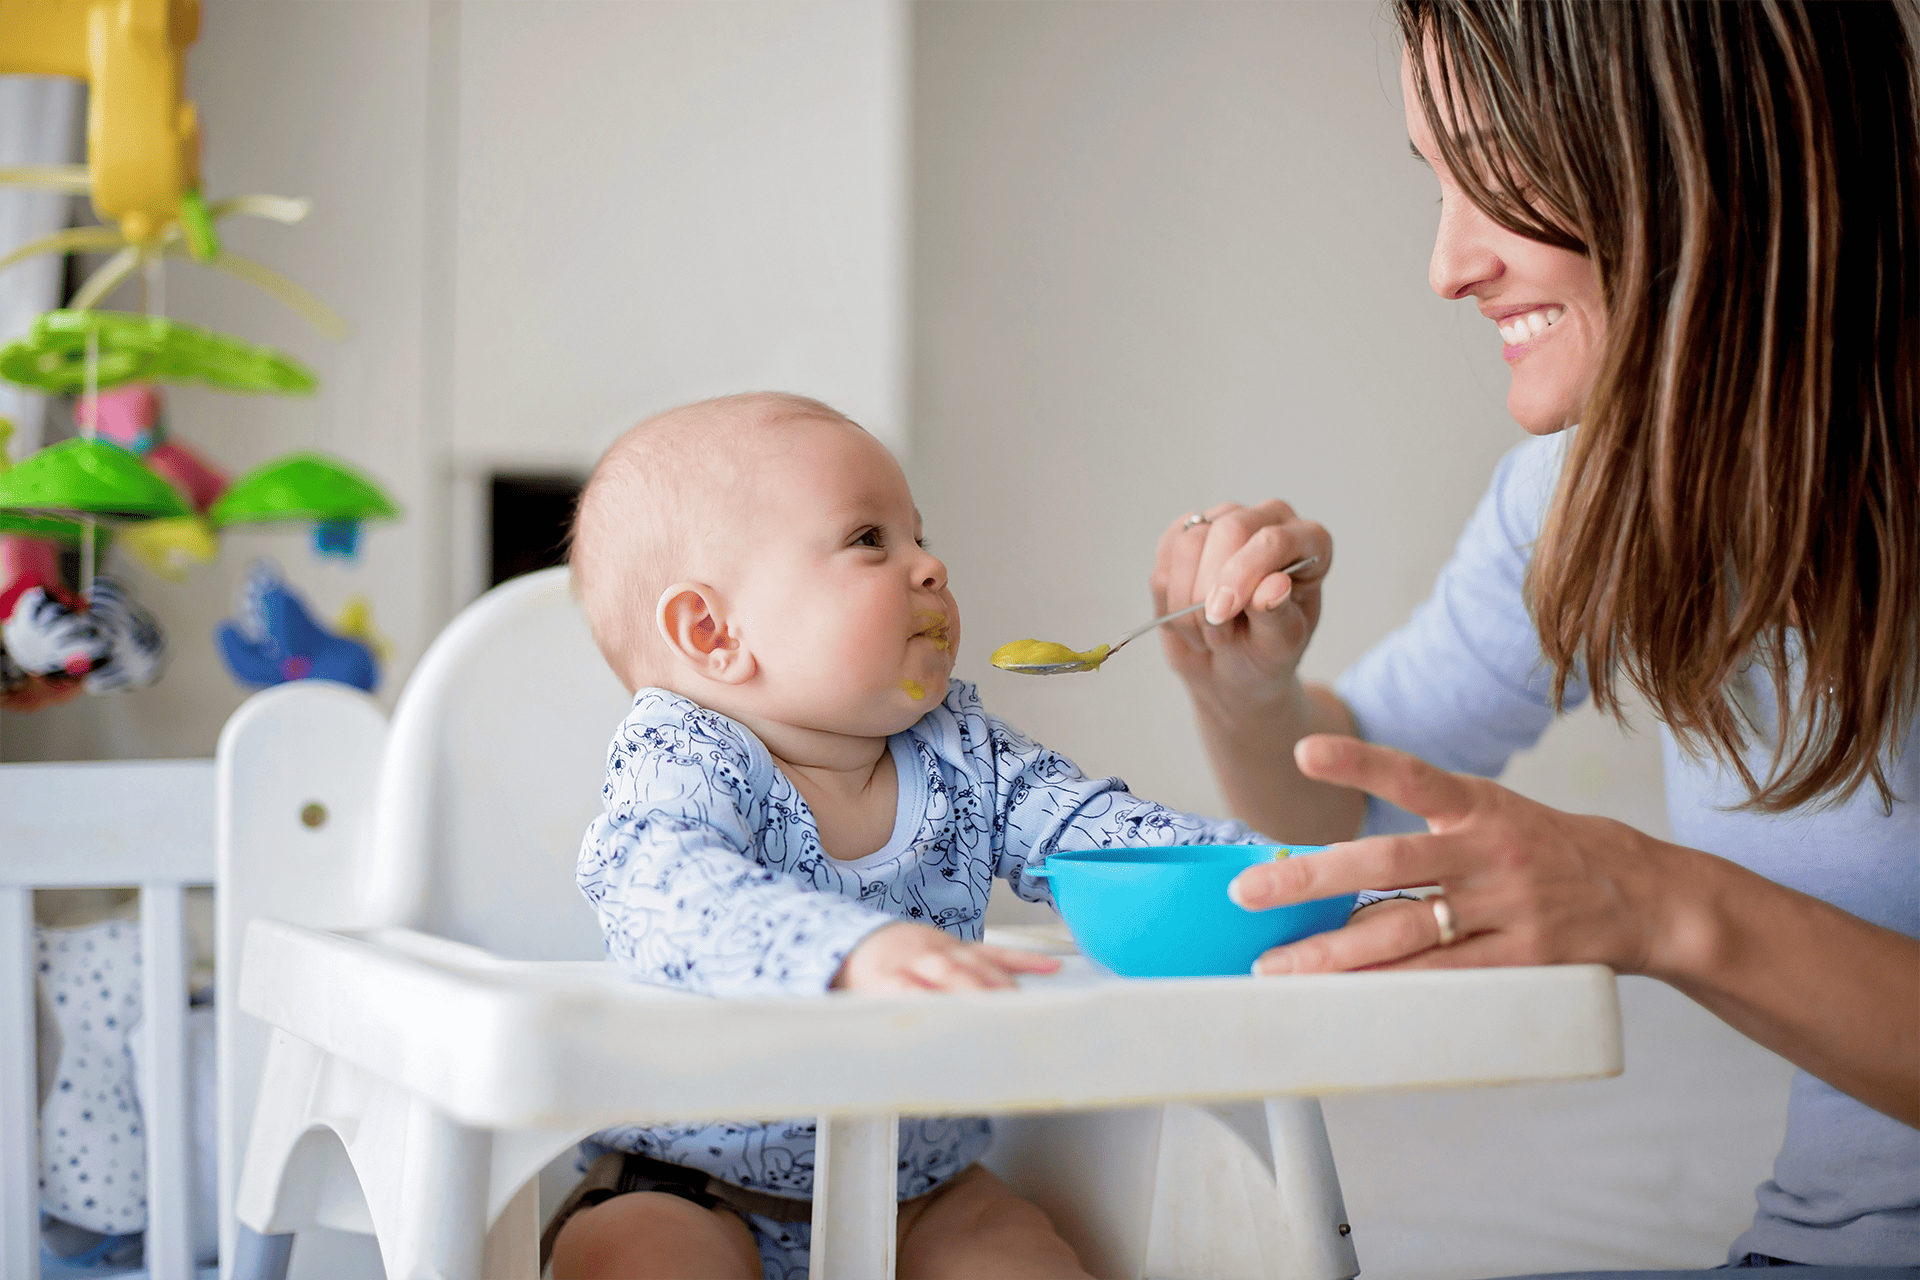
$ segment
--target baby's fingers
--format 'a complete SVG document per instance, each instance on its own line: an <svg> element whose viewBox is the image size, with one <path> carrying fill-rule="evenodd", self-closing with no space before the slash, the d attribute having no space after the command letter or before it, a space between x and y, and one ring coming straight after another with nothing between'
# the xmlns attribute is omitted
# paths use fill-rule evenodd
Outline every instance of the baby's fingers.
<svg viewBox="0 0 1920 1280"><path fill-rule="evenodd" d="M956 949L923 953L911 959L906 966L908 973L927 989L942 991L981 991L1011 988L1014 982L1007 974L971 949Z"/></svg>
<svg viewBox="0 0 1920 1280"><path fill-rule="evenodd" d="M980 944L972 948L973 953L982 956L1008 974L1025 973L1051 973L1059 970L1060 962L1058 957L1037 952L989 944Z"/></svg>

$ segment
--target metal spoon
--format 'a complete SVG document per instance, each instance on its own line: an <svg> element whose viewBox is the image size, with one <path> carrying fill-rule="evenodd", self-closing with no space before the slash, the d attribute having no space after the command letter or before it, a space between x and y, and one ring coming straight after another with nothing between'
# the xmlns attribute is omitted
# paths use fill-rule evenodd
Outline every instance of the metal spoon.
<svg viewBox="0 0 1920 1280"><path fill-rule="evenodd" d="M1001 669L1022 674L1048 675L1096 670L1100 665L1132 640L1158 627L1203 609L1203 601L1154 619L1124 635L1113 643L1083 652L1067 650L1064 646L1048 645L1062 655L1047 661L1018 660L1018 653L1007 654L1018 646L1030 644L1040 645L1046 642L1017 641L996 650L991 660L993 665ZM1279 572L1291 575L1317 564L1318 556L1309 556L1284 567Z"/></svg>

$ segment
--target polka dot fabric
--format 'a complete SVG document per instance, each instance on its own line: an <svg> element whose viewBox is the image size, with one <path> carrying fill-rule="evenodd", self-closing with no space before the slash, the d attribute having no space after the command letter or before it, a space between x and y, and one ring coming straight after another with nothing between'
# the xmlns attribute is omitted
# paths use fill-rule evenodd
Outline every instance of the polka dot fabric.
<svg viewBox="0 0 1920 1280"><path fill-rule="evenodd" d="M46 1213L103 1235L143 1231L146 1225L145 1137L128 1040L142 1009L139 925L116 919L70 929L38 930L38 972L43 996L62 1034L61 1051L52 1089L42 1110L41 1206Z"/></svg>

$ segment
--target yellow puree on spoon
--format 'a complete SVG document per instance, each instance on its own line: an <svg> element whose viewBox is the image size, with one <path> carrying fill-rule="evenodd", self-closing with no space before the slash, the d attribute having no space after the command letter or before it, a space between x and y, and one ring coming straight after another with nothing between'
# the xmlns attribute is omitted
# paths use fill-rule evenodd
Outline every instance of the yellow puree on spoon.
<svg viewBox="0 0 1920 1280"><path fill-rule="evenodd" d="M1024 639L1007 643L995 650L990 659L993 665L1001 667L1070 663L1077 663L1087 670L1096 670L1110 651L1110 645L1102 644L1089 651L1074 651L1059 643Z"/></svg>

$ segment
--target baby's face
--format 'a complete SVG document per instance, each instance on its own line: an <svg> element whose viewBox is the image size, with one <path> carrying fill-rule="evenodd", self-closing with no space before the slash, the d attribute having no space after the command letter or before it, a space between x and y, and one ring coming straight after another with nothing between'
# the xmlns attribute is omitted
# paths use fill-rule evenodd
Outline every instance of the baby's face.
<svg viewBox="0 0 1920 1280"><path fill-rule="evenodd" d="M944 698L959 642L960 620L944 563L920 546L920 519L903 473L888 451L868 434L840 423L803 424L775 446L754 477L748 535L740 548L745 560L730 604L759 672L750 692L761 714L782 723L855 736L882 736L904 730Z"/></svg>

